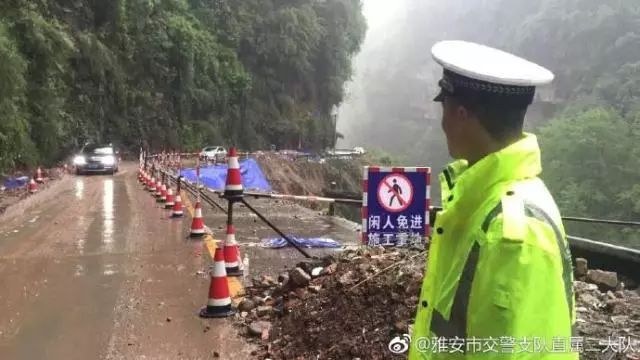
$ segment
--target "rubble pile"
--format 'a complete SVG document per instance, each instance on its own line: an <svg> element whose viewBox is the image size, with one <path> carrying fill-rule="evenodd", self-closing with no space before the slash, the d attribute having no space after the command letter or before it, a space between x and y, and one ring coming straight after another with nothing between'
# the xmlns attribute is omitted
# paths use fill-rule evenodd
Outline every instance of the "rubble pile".
<svg viewBox="0 0 640 360"><path fill-rule="evenodd" d="M241 322L248 336L256 337L263 345L261 351L255 354L256 358L295 359L322 358L345 359L376 359L389 358L392 354L386 349L391 338L409 332L408 325L414 316L424 269L425 253L407 249L390 251L379 248L346 250L339 259L325 258L319 261L298 264L296 268L282 274L275 280L267 276L254 280L254 286L247 289L247 297L239 306Z"/></svg>
<svg viewBox="0 0 640 360"><path fill-rule="evenodd" d="M574 290L576 305L578 336L583 337L585 346L597 351L585 351L580 358L586 360L595 359L601 359L603 355L616 355L613 359L640 359L640 294L637 290L627 290L624 283L618 279L618 275L614 272L598 270L588 270L586 259L576 259Z"/></svg>
<svg viewBox="0 0 640 360"><path fill-rule="evenodd" d="M253 286L246 288L246 296L239 306L239 324L243 333L261 346L252 354L259 359L382 359L403 358L403 355L394 355L387 348L389 341L395 337L410 333L410 325L414 319L423 275L426 252L404 249L363 248L356 250L347 250L337 258L329 257L299 264L294 268L280 274L277 279L267 276L253 278ZM638 291L625 289L615 273L588 269L585 261L577 260L575 281L578 336L585 337L585 342L604 350L607 339L622 337L640 340L640 296ZM603 353L595 352L581 354L581 359L600 359ZM616 354L621 359L637 359L626 354ZM640 344L635 343L634 348L640 351Z"/></svg>

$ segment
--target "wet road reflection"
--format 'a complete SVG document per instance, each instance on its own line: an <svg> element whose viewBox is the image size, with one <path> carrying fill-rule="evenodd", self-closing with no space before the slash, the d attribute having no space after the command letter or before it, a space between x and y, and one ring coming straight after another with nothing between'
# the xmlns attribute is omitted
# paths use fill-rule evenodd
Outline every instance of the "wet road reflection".
<svg viewBox="0 0 640 360"><path fill-rule="evenodd" d="M105 251L109 252L113 252L114 232L114 186L113 179L105 179L103 186L103 209L102 213L103 223L102 242L103 242Z"/></svg>
<svg viewBox="0 0 640 360"><path fill-rule="evenodd" d="M161 208L147 191L143 191L134 176L134 164L130 168L114 176L70 177L57 195L43 201L25 214L20 222L0 223L0 337L0 359L162 359L211 358L212 349L229 354L226 358L245 359L249 354L236 355L231 353L247 346L234 338L237 330L224 323L215 323L216 331L207 331L197 314L210 286L209 266L213 263L206 242L187 239L191 218L169 219L170 211ZM238 239L241 244L241 259L250 258L243 280L248 281L254 274L276 275L285 266L293 266L301 259L294 249L264 250L258 245L260 239L274 236L273 231L242 209L237 210ZM353 229L344 229L316 216L316 212L282 204L255 200L255 206L285 231L303 236L323 236L340 239L357 236ZM214 232L217 240L224 237L225 213L206 208L204 221Z"/></svg>
<svg viewBox="0 0 640 360"><path fill-rule="evenodd" d="M84 253L85 240L81 238L76 240L75 245L79 255L83 255Z"/></svg>
<svg viewBox="0 0 640 360"><path fill-rule="evenodd" d="M79 178L80 179L76 179L75 186L75 196L78 200L82 200L84 196L84 180Z"/></svg>

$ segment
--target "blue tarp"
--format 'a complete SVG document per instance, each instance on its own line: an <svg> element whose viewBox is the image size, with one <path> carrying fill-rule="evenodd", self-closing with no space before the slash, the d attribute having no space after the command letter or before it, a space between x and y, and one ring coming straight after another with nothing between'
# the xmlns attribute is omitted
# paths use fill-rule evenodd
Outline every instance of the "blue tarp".
<svg viewBox="0 0 640 360"><path fill-rule="evenodd" d="M340 244L335 241L331 239L325 238L301 238L290 236L288 237L301 247L308 248L335 248L340 247ZM263 239L261 244L265 247L272 248L283 248L291 245L283 238L271 238L267 239Z"/></svg>
<svg viewBox="0 0 640 360"><path fill-rule="evenodd" d="M240 168L242 179L244 189L265 192L269 192L273 189L267 180L258 163L253 159L248 159L240 162ZM213 165L200 168L200 180L206 187L218 190L223 190L226 182L227 169L227 165ZM186 179L192 182L196 182L196 173L195 169L184 169L181 173Z"/></svg>
<svg viewBox="0 0 640 360"><path fill-rule="evenodd" d="M29 181L29 177L25 176L21 176L23 177L13 178L9 178L5 180L3 185L8 189L14 189L26 186Z"/></svg>

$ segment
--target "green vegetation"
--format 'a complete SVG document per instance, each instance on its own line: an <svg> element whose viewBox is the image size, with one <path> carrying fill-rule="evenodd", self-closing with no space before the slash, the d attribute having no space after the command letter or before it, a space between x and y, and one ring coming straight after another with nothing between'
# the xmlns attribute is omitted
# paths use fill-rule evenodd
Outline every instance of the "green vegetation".
<svg viewBox="0 0 640 360"><path fill-rule="evenodd" d="M609 219L640 219L640 113L624 117L616 110L600 107L588 107L584 109L570 109L559 115L539 130L539 137L543 154L543 177L565 215L575 215ZM567 223L569 233L595 239L603 239L630 246L640 247L640 229Z"/></svg>
<svg viewBox="0 0 640 360"><path fill-rule="evenodd" d="M395 21L393 29L381 28L378 34L369 34L357 63L357 101L346 113L354 119L340 119L355 124L353 131L345 131L346 138L367 148L381 147L393 154L407 156L414 165L430 165L437 171L450 160L440 125L440 106L429 102L437 92L436 85L442 71L430 58L428 51L434 42L445 39L460 39L480 42L516 53L548 67L557 75L553 87L539 90L536 104L529 110L527 129L537 134L543 151L543 176L564 215L640 221L640 27L640 3L633 0L606 2L591 0L491 0L479 1L453 0L445 2L406 0L406 12ZM567 223L568 233L640 247L640 232L637 227L622 229L616 226Z"/></svg>
<svg viewBox="0 0 640 360"><path fill-rule="evenodd" d="M272 144L282 147L302 145L317 150L335 142L331 111L343 98L343 84L351 75L351 56L359 50L365 28L359 0L209 0L75 0L4 0L0 6L0 170L43 162L50 163L58 160L86 141L111 141L135 151L142 145L155 149L168 148L194 149L210 143L240 146L247 149L265 148Z"/></svg>

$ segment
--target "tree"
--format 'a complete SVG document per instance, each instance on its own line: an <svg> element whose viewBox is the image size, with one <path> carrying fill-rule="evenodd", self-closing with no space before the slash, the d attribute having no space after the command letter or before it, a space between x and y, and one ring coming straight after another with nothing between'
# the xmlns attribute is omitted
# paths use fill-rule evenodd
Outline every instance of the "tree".
<svg viewBox="0 0 640 360"><path fill-rule="evenodd" d="M237 145L250 149L275 144L288 147L303 141L306 148L319 149L327 145L332 137L330 109L342 101L342 85L351 75L350 58L358 49L365 31L359 0L241 0L115 0L111 1L5 0L0 5L0 61L0 81L0 108L4 117L0 125L0 170L16 165L29 165L38 162L53 163L86 141L111 142L135 149L143 142L155 149L184 148L194 149L208 144Z"/></svg>
<svg viewBox="0 0 640 360"><path fill-rule="evenodd" d="M564 214L575 214L597 218L636 219L640 217L640 203L637 198L640 181L640 153L637 145L640 138L640 122L623 118L620 113L613 109L597 107L586 109L569 109L541 129L540 134L540 144L543 151L543 178L555 197L556 201ZM640 232L624 229L618 231L597 226L590 226L571 224L568 228L570 233L620 243L631 244L636 243Z"/></svg>

